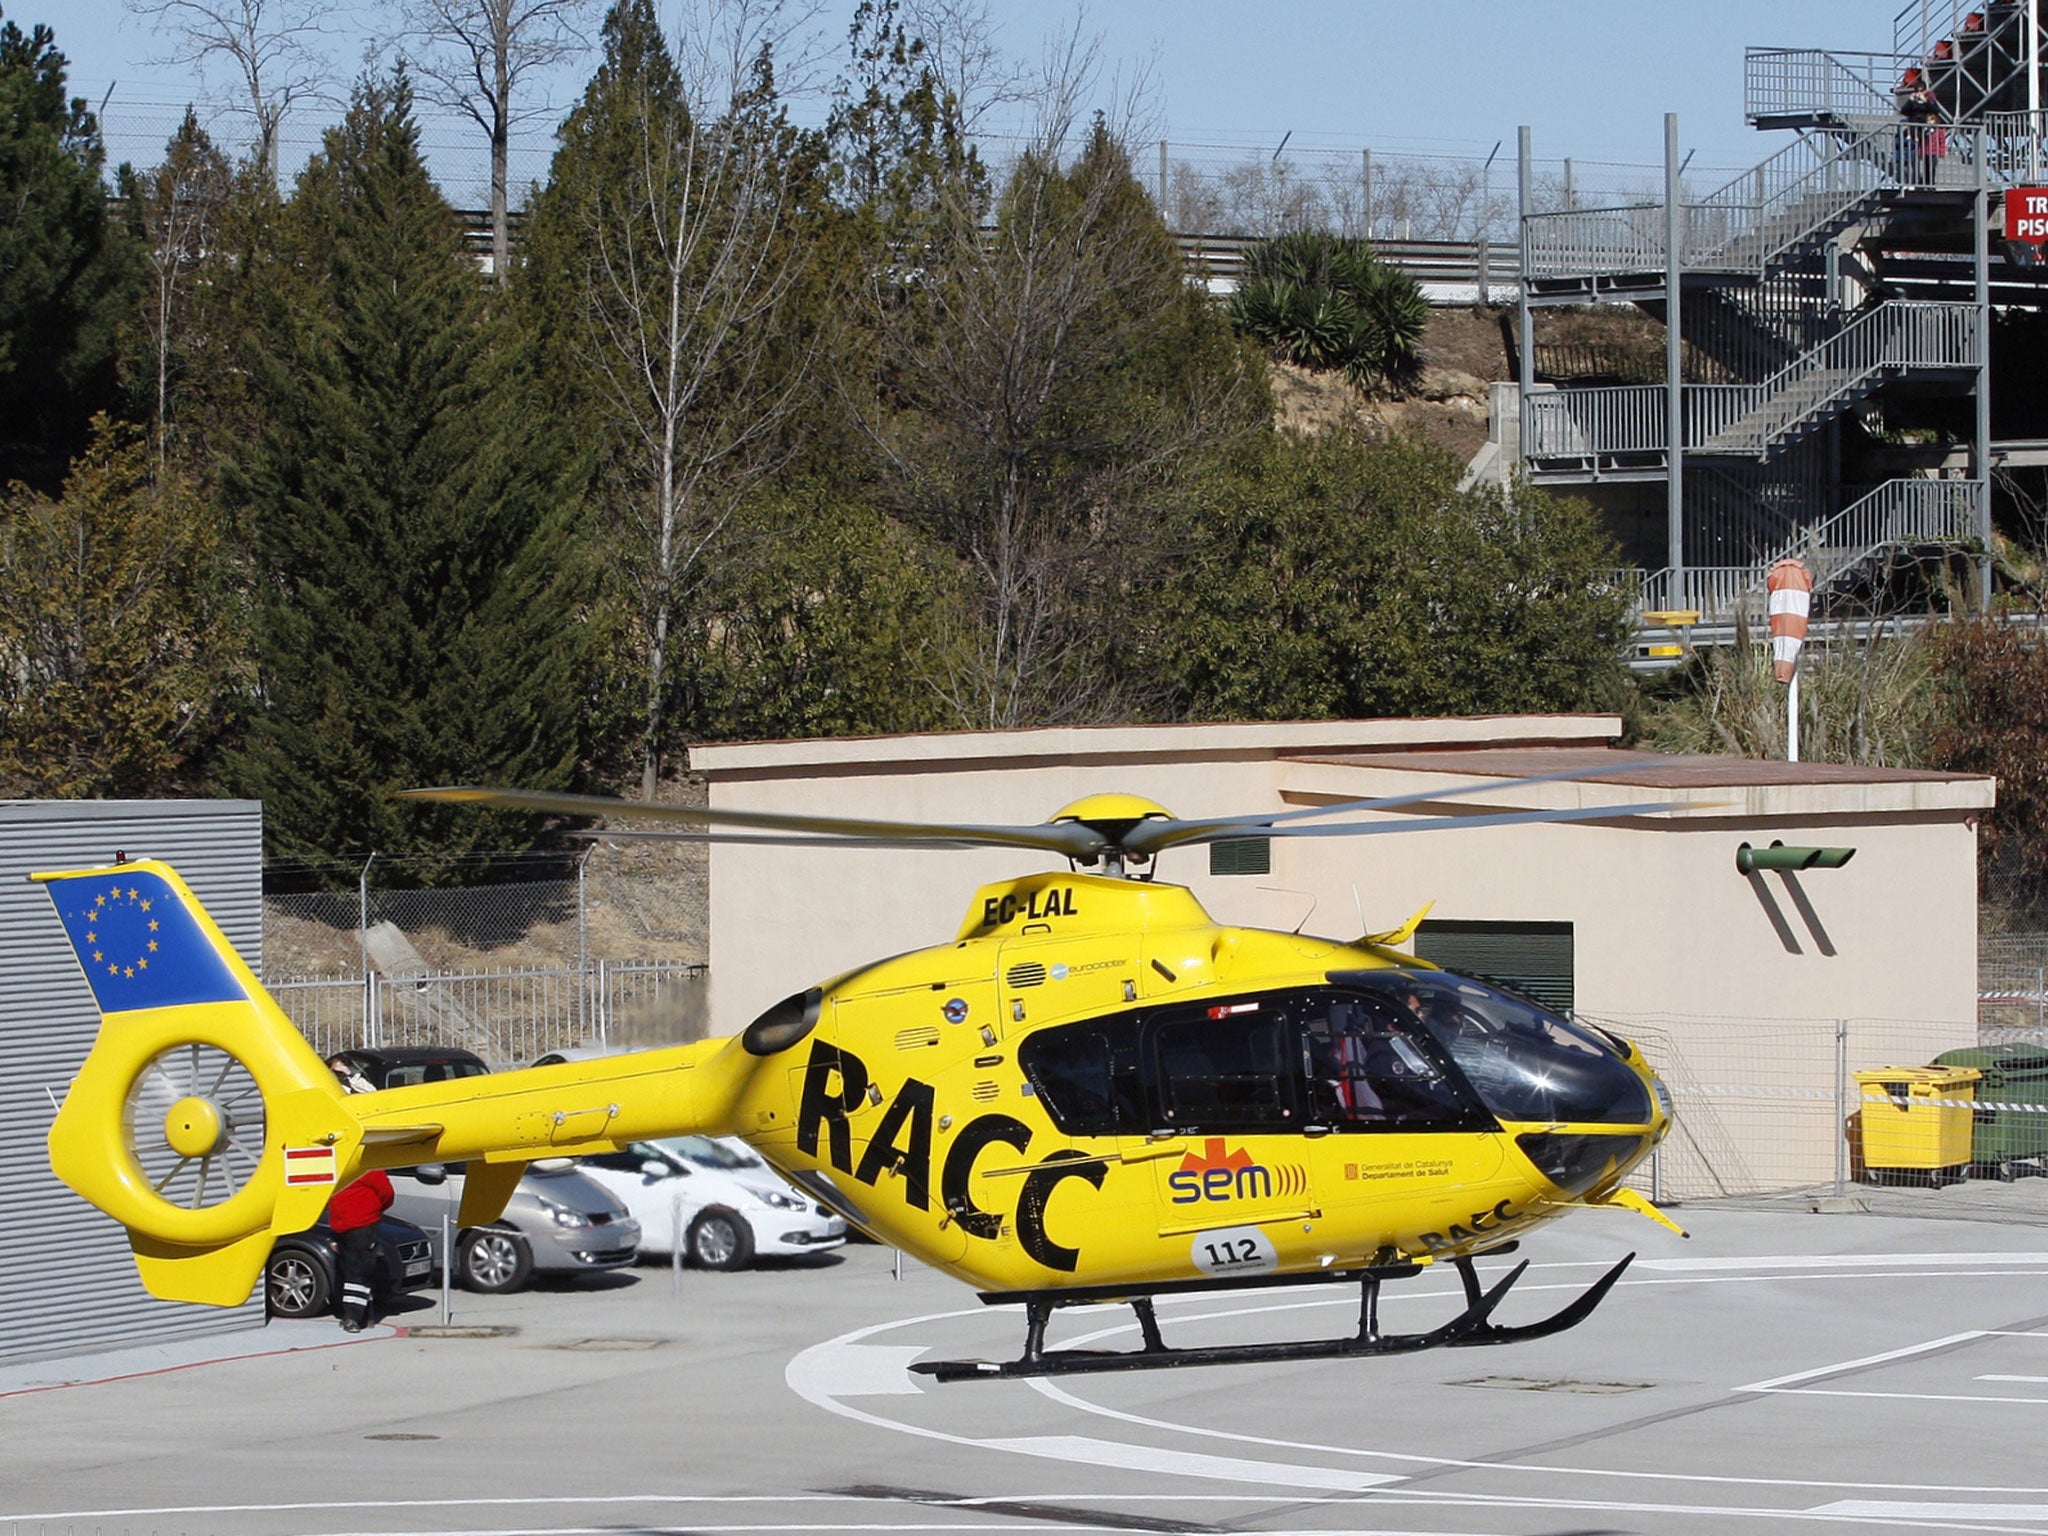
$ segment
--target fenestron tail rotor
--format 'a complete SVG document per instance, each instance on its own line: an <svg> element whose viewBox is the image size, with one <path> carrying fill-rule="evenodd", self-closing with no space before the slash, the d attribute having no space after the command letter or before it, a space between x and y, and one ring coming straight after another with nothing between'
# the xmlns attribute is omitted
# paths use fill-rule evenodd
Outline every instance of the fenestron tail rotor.
<svg viewBox="0 0 2048 1536"><path fill-rule="evenodd" d="M123 1142L139 1176L161 1200L193 1212L225 1203L250 1185L257 1175L265 1147L264 1097L253 1074L237 1057L215 1046L194 1041L165 1048L144 1063L125 1095L122 1117Z"/></svg>

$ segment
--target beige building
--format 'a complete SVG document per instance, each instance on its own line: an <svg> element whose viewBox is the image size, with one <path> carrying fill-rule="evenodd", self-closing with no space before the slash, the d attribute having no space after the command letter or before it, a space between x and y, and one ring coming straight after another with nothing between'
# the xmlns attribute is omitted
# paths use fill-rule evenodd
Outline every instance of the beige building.
<svg viewBox="0 0 2048 1536"><path fill-rule="evenodd" d="M1582 715L1057 729L698 747L692 757L715 807L980 824L1038 823L1083 794L1115 790L1147 796L1182 817L1298 808L1596 766L1595 775L1413 805L1369 819L1428 818L1433 828L1385 836L1281 839L1236 850L1236 863L1200 847L1162 854L1157 877L1189 886L1219 921L1346 937L1393 928L1433 901L1417 949L1454 963L1476 952L1506 976L1520 955L1583 1014L1614 1019L1906 1020L1938 1025L1928 1043L1954 1045L1975 1022L1975 820L1994 800L1988 778L1712 757L1676 758L1616 750L1617 717ZM1047 868L1048 856L1012 852L713 845L711 856L712 1031L729 1034L777 999L864 961L951 938L978 884ZM1855 859L1841 870L1742 875L1735 864L1741 843L1853 846ZM1619 805L1612 819L1506 827L1467 825L1491 813L1584 805Z"/></svg>

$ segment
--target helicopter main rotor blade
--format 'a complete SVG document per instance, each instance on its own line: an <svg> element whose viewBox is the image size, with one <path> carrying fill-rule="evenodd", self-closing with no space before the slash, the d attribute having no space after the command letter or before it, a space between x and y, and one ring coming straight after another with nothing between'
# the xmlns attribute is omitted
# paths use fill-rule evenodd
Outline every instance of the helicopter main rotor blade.
<svg viewBox="0 0 2048 1536"><path fill-rule="evenodd" d="M1604 763L1546 774L1511 778L1493 778L1457 787L1351 800L1275 813L1251 813L1221 817L1143 821L1122 840L1127 853L1143 857L1177 845L1215 840L1215 834L1227 837L1245 835L1232 829L1270 827L1301 820L1395 808L1411 804L1473 796L1504 788L1584 779L1614 770L1615 763Z"/></svg>
<svg viewBox="0 0 2048 1536"><path fill-rule="evenodd" d="M992 826L902 822L793 813L753 812L655 804L599 796L454 786L397 791L400 798L572 816L634 817L707 828L737 827L816 836L826 841L865 839L872 845L911 846L1001 846L1039 850L1085 860L1097 857L1110 845L1102 835L1078 823Z"/></svg>
<svg viewBox="0 0 2048 1536"><path fill-rule="evenodd" d="M1270 834L1275 837L1319 837L1358 836L1428 830L1450 830L1615 818L1706 807L1680 802L1665 802L1572 807L1548 810L1495 813L1477 816L1411 817L1375 823L1274 827ZM1229 829L1196 835L1186 841L1194 845L1244 835L1242 831Z"/></svg>
<svg viewBox="0 0 2048 1536"><path fill-rule="evenodd" d="M988 843L938 838L909 841L900 838L836 836L737 831L646 829L609 829L571 829L564 836L593 841L656 841L701 844L726 844L826 848L895 849L912 848L960 851L992 846Z"/></svg>

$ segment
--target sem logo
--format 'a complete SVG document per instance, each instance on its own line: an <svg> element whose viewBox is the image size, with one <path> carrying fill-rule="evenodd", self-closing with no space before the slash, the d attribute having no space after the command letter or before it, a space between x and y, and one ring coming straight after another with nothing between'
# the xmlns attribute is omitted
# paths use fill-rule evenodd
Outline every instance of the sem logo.
<svg viewBox="0 0 2048 1536"><path fill-rule="evenodd" d="M1238 1200L1255 1200L1305 1194L1308 1182L1305 1170L1297 1165L1284 1165L1275 1170L1256 1162L1243 1147L1227 1151L1224 1137L1207 1138L1202 1154L1186 1153L1179 1168L1166 1177L1173 1204Z"/></svg>

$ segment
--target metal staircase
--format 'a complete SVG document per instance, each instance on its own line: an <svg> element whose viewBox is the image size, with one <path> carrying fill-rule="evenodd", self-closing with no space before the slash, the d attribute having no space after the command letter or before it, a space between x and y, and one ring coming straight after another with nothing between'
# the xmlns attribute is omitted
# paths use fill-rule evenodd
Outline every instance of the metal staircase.
<svg viewBox="0 0 2048 1536"><path fill-rule="evenodd" d="M1912 0L1895 21L1892 53L1753 48L1745 60L1745 110L1756 126L1793 135L1761 163L1704 194L1684 186L1674 130L1667 137L1666 185L1678 187L1675 210L1660 201L1523 209L1523 336L1550 307L1624 302L1684 336L1664 353L1684 360L1684 378L1656 383L1523 384L1520 440L1524 471L1533 482L1579 486L1614 508L1623 534L1669 550L1666 569L1638 571L1639 610L1723 622L1760 595L1770 563L1795 552L1813 563L1820 592L1890 547L1979 541L1987 517L1988 411L1970 408L1988 378L1989 312L1981 294L2048 300L2048 261L2035 278L1975 222L2008 184L2048 185L2048 114L2018 111L2043 95L2027 74L2048 50L2029 36L2048 0ZM1906 116L1901 106L1920 88L1933 93L1933 116ZM1643 488L1663 482L1667 514L1653 520Z"/></svg>

